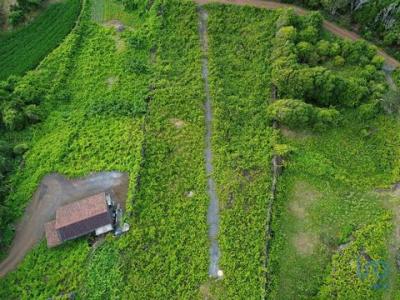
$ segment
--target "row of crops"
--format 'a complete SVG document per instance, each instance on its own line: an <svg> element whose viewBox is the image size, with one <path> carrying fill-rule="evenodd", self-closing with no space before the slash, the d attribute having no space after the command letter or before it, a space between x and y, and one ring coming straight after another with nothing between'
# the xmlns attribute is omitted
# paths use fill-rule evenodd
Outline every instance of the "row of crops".
<svg viewBox="0 0 400 300"><path fill-rule="evenodd" d="M45 56L59 44L72 29L79 14L81 6L81 0L65 0L63 2L52 4L29 24L17 30L0 34L0 80L4 80L10 75L21 75L30 69L36 67Z"/></svg>

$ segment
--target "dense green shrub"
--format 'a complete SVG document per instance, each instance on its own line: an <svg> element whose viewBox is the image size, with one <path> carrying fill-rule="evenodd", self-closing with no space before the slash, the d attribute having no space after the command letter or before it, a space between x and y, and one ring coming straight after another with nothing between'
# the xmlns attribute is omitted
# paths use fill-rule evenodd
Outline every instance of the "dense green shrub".
<svg viewBox="0 0 400 300"><path fill-rule="evenodd" d="M14 146L13 151L13 153L17 155L21 155L25 153L25 152L29 150L29 147L27 143L21 143Z"/></svg>
<svg viewBox="0 0 400 300"><path fill-rule="evenodd" d="M9 130L18 130L23 129L26 125L38 122L41 118L41 112L38 105L40 104L45 92L38 86L34 84L34 81L29 82L28 80L20 80L16 77L10 77L8 80L0 83L0 111L1 117L0 126L8 129Z"/></svg>
<svg viewBox="0 0 400 300"><path fill-rule="evenodd" d="M269 119L277 121L282 124L294 128L301 128L309 126L313 123L313 117L314 113L313 106L304 102L300 100L286 99L282 99L275 101L269 106L267 111L267 115Z"/></svg>
<svg viewBox="0 0 400 300"><path fill-rule="evenodd" d="M274 120L293 129L298 129L310 127L315 127L319 128L337 124L339 115L338 111L334 109L320 108L314 106L306 103L301 100L285 99L281 99L273 102L268 108L267 115L270 120Z"/></svg>

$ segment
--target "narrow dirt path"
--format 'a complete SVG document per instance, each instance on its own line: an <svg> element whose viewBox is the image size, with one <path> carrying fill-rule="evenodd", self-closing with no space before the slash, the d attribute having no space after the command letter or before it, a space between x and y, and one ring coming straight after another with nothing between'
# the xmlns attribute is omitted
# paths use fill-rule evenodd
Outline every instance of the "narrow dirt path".
<svg viewBox="0 0 400 300"><path fill-rule="evenodd" d="M77 180L69 180L61 175L57 174L46 176L42 181L32 200L27 208L23 217L17 227L16 234L7 257L0 264L0 277L4 276L9 272L16 268L31 248L44 237L44 224L49 221L55 218L56 209L64 205L78 200L88 196L112 189L116 196L116 200L124 207L124 203L127 194L129 182L128 174L116 172L105 172L91 175L87 177Z"/></svg>
<svg viewBox="0 0 400 300"><path fill-rule="evenodd" d="M291 8L299 15L306 15L309 11L305 9L293 5L271 1L255 0L193 0L198 4L202 5L212 3L229 4L234 5L247 6L245 5L261 8L268 9ZM351 40L358 40L362 39L357 33L347 30L329 21L324 20L323 24L324 28L332 33L337 36L343 38L347 38ZM400 67L400 62L391 56L381 49L378 49L378 53L385 59L385 64L395 68Z"/></svg>
<svg viewBox="0 0 400 300"><path fill-rule="evenodd" d="M270 195L266 215L265 236L266 240L265 245L265 257L263 265L265 271L267 269L272 238L272 227L271 229L272 222L274 203L276 198L277 192L278 177L279 177L282 171L282 167L281 162L282 158L274 153L271 164L272 166L272 179ZM264 289L265 291L264 299L268 299L268 294L270 283L270 274L267 270L265 274L266 278ZM271 91L271 98L273 103L277 99L277 91L275 86L272 86ZM280 130L278 122L274 120L272 126L276 130Z"/></svg>
<svg viewBox="0 0 400 300"><path fill-rule="evenodd" d="M215 183L213 179L212 151L211 148L212 126L212 121L213 117L212 112L210 90L208 76L208 47L207 24L208 14L203 8L199 8L199 30L202 52L203 52L202 63L202 75L204 83L206 99L205 106L205 116L206 128L205 145L206 147L205 152L206 170L208 189L208 193L210 198L210 202L208 210L207 219L209 227L210 255L209 276L212 277L217 278L221 276L219 268L219 260L220 254L218 242L219 216L219 205L216 190Z"/></svg>

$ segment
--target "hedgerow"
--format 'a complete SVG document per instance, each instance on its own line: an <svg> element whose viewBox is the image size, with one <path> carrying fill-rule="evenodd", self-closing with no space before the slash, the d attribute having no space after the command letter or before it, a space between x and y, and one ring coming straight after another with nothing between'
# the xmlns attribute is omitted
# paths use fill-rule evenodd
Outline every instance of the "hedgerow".
<svg viewBox="0 0 400 300"><path fill-rule="evenodd" d="M22 75L28 70L32 69L38 65L45 57L48 53L61 43L61 42L74 26L81 8L81 0L68 0L64 2L56 3L51 5L31 23L17 30L0 34L0 80L4 80L11 75Z"/></svg>

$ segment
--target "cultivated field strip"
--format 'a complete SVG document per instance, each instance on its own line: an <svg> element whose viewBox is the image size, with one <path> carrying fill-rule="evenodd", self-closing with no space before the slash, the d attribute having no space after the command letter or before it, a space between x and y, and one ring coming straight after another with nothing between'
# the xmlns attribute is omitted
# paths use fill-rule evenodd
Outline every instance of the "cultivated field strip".
<svg viewBox="0 0 400 300"><path fill-rule="evenodd" d="M213 100L213 112L214 116L212 146L214 157L214 173L220 206L220 220L219 243L221 252L220 267L224 274L223 280L214 283L212 290L218 297L230 299L236 298L259 299L264 295L265 273L263 269L266 239L265 229L267 209L270 198L272 176L271 171L272 149L275 134L264 114L270 100L269 56L271 47L270 42L274 32L275 13L246 7L222 6L211 6L204 6L208 12L209 60L209 75L211 96Z"/></svg>
<svg viewBox="0 0 400 300"><path fill-rule="evenodd" d="M154 66L154 83L145 133L146 153L141 172L140 187L134 198L133 216L134 224L134 239L127 250L126 259L126 285L123 298L148 299L194 299L198 294L200 285L208 279L209 245L207 234L207 211L209 200L207 193L207 183L204 162L204 140L205 126L203 105L204 97L204 89L201 74L201 52L198 31L198 17L195 4L173 0L164 2L154 29L154 34L158 49Z"/></svg>

